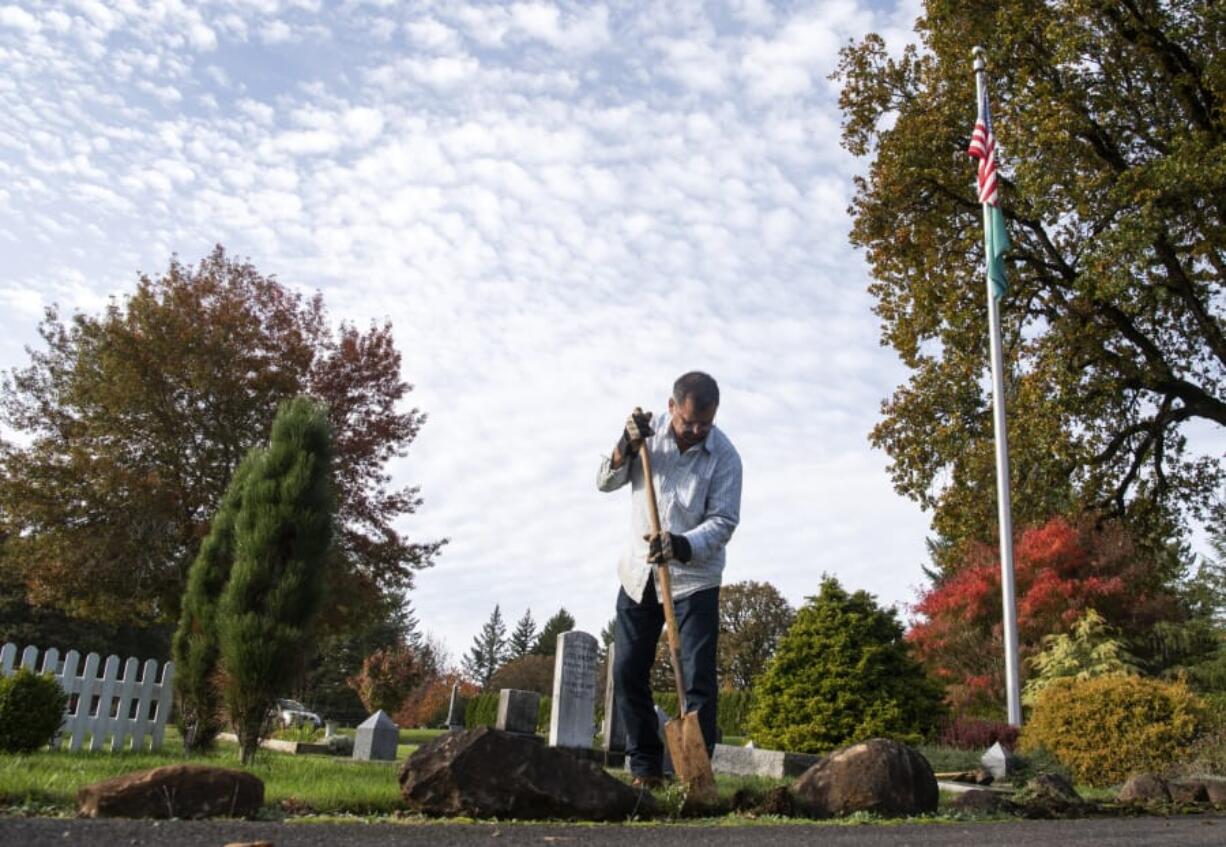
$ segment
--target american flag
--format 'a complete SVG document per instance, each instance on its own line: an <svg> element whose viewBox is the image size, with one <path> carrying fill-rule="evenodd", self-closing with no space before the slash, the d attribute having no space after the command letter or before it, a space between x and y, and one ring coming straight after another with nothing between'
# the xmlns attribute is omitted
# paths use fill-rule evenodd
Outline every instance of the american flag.
<svg viewBox="0 0 1226 847"><path fill-rule="evenodd" d="M997 206L997 178L996 143L992 128L986 90L980 93L978 108L978 115L968 152L972 158L978 159L978 178L979 200L981 204Z"/></svg>

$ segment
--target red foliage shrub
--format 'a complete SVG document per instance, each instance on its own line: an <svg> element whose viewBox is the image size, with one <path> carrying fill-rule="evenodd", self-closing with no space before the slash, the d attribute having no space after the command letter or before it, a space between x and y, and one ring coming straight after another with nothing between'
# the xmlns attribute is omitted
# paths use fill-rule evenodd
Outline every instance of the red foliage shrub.
<svg viewBox="0 0 1226 847"><path fill-rule="evenodd" d="M353 689L369 713L381 709L390 715L395 714L413 689L421 683L424 673L421 663L410 647L403 646L377 650L365 658L359 674L345 680L349 687Z"/></svg>
<svg viewBox="0 0 1226 847"><path fill-rule="evenodd" d="M966 750L984 750L999 742L1011 750L1015 747L1019 734L1019 729L1005 722L959 716L943 723L939 731L938 740L941 745Z"/></svg>
<svg viewBox="0 0 1226 847"><path fill-rule="evenodd" d="M1178 620L1182 612L1176 596L1166 587L1157 559L1138 550L1124 528L1116 524L1097 525L1087 518L1074 524L1059 516L1040 527L1023 530L1014 541L1014 565L1020 652L1023 659L1037 651L1044 636L1063 631L1089 608L1094 608L1126 637L1145 631L1159 620ZM1004 677L1002 604L998 547L981 544L968 544L955 571L922 594L912 610L920 616L907 635L920 658L947 687L949 703L960 713L996 708L1004 699Z"/></svg>
<svg viewBox="0 0 1226 847"><path fill-rule="evenodd" d="M481 692L479 687L461 678L459 674L453 672L434 677L412 691L393 717L398 726L435 728L445 725L453 685L459 683L461 696L469 699Z"/></svg>

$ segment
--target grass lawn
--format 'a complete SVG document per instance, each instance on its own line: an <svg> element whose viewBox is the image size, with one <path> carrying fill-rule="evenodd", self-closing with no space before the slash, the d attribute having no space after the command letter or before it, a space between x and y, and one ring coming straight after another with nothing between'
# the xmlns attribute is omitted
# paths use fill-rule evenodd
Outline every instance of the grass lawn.
<svg viewBox="0 0 1226 847"><path fill-rule="evenodd" d="M336 816L386 818L403 812L397 781L397 764L389 762L370 763L325 756L288 754L261 749L254 764L247 769L265 782L267 816L314 815L314 821ZM127 752L123 753L43 751L28 755L0 754L0 814L72 815L75 811L75 796L80 787L121 774L169 764L199 762L238 769L237 745L222 742L209 756L185 758L178 735L169 727L163 749L158 754ZM787 784L790 780L717 776L717 785L723 806L730 808L732 795L743 789L760 798L776 785ZM937 770L967 769L977 764L976 754L937 748L921 748ZM442 730L401 730L398 763L412 753L419 745L441 735ZM654 793L665 817L677 817L684 797L678 785L674 785ZM814 823L797 819L759 818L731 813L705 822L731 826L759 823ZM879 822L875 816L856 815L837 822L844 824ZM955 819L947 814L918 819L930 821ZM629 778L621 771L612 772L620 778Z"/></svg>
<svg viewBox="0 0 1226 847"><path fill-rule="evenodd" d="M165 744L159 753L133 753L43 751L27 755L0 754L0 807L21 807L48 813L75 811L75 794L80 787L124 773L171 764L195 762L234 768L239 768L237 745L222 743L208 756L185 758L179 737L168 728ZM323 756L295 756L261 749L253 766L246 768L265 782L266 805L279 809L284 801L323 813L386 814L401 808L394 762L367 763ZM402 744L397 750L401 760L417 748L415 744Z"/></svg>

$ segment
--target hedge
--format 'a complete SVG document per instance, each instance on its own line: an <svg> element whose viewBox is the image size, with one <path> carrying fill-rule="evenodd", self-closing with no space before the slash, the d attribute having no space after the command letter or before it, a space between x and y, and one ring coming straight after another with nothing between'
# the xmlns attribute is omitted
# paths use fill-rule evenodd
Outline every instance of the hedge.
<svg viewBox="0 0 1226 847"><path fill-rule="evenodd" d="M747 718L752 704L752 693L748 691L723 691L719 693L717 716L717 725L723 737L743 737L746 733ZM656 704L671 717L678 715L677 696L675 692L654 692L653 697Z"/></svg>
<svg viewBox="0 0 1226 847"><path fill-rule="evenodd" d="M492 726L496 725L500 692L488 692L477 695L468 701L465 711L465 728L470 729L481 726ZM537 733L548 732L551 710L551 697L541 697L538 709Z"/></svg>
<svg viewBox="0 0 1226 847"><path fill-rule="evenodd" d="M744 691L720 692L717 720L722 736L744 736L746 719L752 704L752 692ZM496 724L499 698L499 692L487 692L469 699L465 712L465 726L469 729L480 726L492 726ZM656 704L671 716L677 716L677 697L675 692L655 692L653 696ZM548 732L552 702L550 697L541 697L538 715L538 733ZM598 727L602 716L598 708L595 717Z"/></svg>

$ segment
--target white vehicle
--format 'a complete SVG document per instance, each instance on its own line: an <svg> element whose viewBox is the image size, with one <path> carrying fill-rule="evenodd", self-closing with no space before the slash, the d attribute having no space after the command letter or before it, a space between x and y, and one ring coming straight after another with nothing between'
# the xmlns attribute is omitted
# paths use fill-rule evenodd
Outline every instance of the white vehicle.
<svg viewBox="0 0 1226 847"><path fill-rule="evenodd" d="M297 701L290 699L277 699L275 709L276 719L283 727L289 727L303 725L309 723L318 728L323 725L323 721L319 714L309 710L306 706Z"/></svg>

